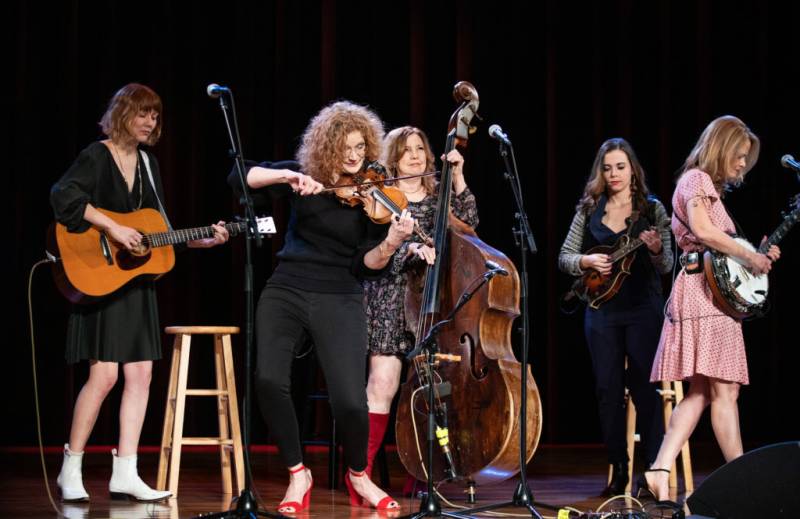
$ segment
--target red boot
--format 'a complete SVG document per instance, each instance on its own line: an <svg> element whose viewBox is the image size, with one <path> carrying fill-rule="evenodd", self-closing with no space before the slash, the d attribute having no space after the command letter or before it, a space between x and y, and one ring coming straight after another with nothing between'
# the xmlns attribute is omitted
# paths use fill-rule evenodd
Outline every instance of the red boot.
<svg viewBox="0 0 800 519"><path fill-rule="evenodd" d="M388 424L390 414L382 414L369 412L369 437L367 451L367 465L365 471L367 475L371 479L372 470L374 459L383 441Z"/></svg>

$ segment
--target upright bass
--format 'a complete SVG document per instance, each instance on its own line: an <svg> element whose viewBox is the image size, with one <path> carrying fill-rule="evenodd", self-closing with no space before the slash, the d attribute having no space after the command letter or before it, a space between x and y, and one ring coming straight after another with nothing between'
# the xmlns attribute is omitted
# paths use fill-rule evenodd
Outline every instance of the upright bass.
<svg viewBox="0 0 800 519"><path fill-rule="evenodd" d="M432 327L451 311L464 291L485 273L487 261L493 261L511 274L492 278L436 335L437 361L429 373L424 354L412 358L413 365L402 388L397 412L396 433L399 456L408 473L425 480L430 469L435 481L467 481L483 484L499 482L511 477L519 471L521 370L511 347L511 325L519 313L520 281L514 265L504 254L481 241L471 228L451 215L452 167L445 162L441 174L433 235L436 257L434 265L426 267L423 273L409 273L405 305L407 323L418 344L425 338ZM457 146L466 146L479 102L477 90L469 82L456 83L453 94L459 106L450 119L444 155ZM542 424L541 405L538 389L528 368L527 373L527 408L526 461L530 460L538 444ZM434 406L438 438L432 467L427 467L428 406ZM427 383L433 381L436 395L433 402L427 402Z"/></svg>

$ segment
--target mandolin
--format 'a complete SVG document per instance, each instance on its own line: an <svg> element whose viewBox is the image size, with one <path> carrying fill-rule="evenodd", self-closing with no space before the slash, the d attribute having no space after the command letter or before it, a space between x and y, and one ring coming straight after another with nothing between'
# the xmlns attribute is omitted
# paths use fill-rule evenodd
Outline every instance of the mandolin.
<svg viewBox="0 0 800 519"><path fill-rule="evenodd" d="M610 246L600 245L592 248L585 253L586 255L597 254L604 254L608 255L612 264L612 269L609 274L604 275L594 269L589 269L575 281L565 300L569 299L574 295L594 309L598 309L601 305L614 297L619 291L624 281L630 273L631 266L636 256L636 251L645 243L639 238L633 238L626 234L619 238L615 244Z"/></svg>

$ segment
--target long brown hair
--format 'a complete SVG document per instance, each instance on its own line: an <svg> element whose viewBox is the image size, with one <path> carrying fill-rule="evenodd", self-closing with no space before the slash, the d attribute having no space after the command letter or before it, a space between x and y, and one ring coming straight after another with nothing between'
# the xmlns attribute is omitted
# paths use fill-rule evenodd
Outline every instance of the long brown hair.
<svg viewBox="0 0 800 519"><path fill-rule="evenodd" d="M114 141L119 141L129 135L128 126L132 119L141 112L156 112L159 116L156 121L156 125L145 143L153 146L160 138L162 126L162 102L157 93L147 86L136 83L130 83L119 89L110 100L108 107L99 123L104 134Z"/></svg>
<svg viewBox="0 0 800 519"><path fill-rule="evenodd" d="M435 171L435 157L427 135L421 129L411 126L403 126L391 130L386 136L384 140L384 152L382 160L391 177L397 178L399 172L397 168L400 160L405 152L405 149L408 138L412 135L418 135L422 141L426 157L426 161L425 172L431 172ZM427 193L432 194L435 189L435 181L433 176L422 177L422 183Z"/></svg>
<svg viewBox="0 0 800 519"><path fill-rule="evenodd" d="M691 169L698 169L708 174L719 194L723 194L727 184L739 184L757 161L760 149L760 140L741 120L734 116L726 115L714 119L703 131L680 171L679 176ZM739 148L747 139L751 144L744 169L736 180L731 181L726 178L726 171Z"/></svg>
<svg viewBox="0 0 800 519"><path fill-rule="evenodd" d="M627 155L631 168L631 186L632 208L641 211L645 211L647 206L647 199L649 192L645 180L645 173L631 145L624 138L612 138L605 141L598 150L593 163L592 168L581 198L576 208L577 211L582 211L588 214L593 211L601 194L605 194L607 186L603 173L603 161L607 153L616 150L622 151Z"/></svg>
<svg viewBox="0 0 800 519"><path fill-rule="evenodd" d="M347 101L338 101L324 108L311 120L303 135L302 142L296 154L297 161L301 164L303 172L324 184L330 184L333 176L339 173L345 160L345 144L347 135L354 131L360 132L365 141L366 146L364 160L368 163L378 160L381 154L384 131L380 118L369 108Z"/></svg>

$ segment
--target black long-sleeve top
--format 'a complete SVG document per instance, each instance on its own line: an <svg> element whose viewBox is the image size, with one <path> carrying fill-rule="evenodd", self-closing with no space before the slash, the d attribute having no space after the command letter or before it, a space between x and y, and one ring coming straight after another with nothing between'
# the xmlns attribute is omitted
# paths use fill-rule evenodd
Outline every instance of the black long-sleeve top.
<svg viewBox="0 0 800 519"><path fill-rule="evenodd" d="M331 293L363 293L361 280L381 277L387 269L373 270L364 265L364 257L368 251L376 247L387 234L388 226L372 223L360 206L354 207L344 206L332 193L307 196L295 195L288 184L274 184L256 192L267 191L271 197L290 196L291 212L284 246L277 255L279 263L267 284L283 285L309 291ZM295 161L263 162L259 166L272 169L288 169L299 172L300 164ZM239 191L239 180L234 170L228 180L235 191ZM254 197L263 199L268 197Z"/></svg>

